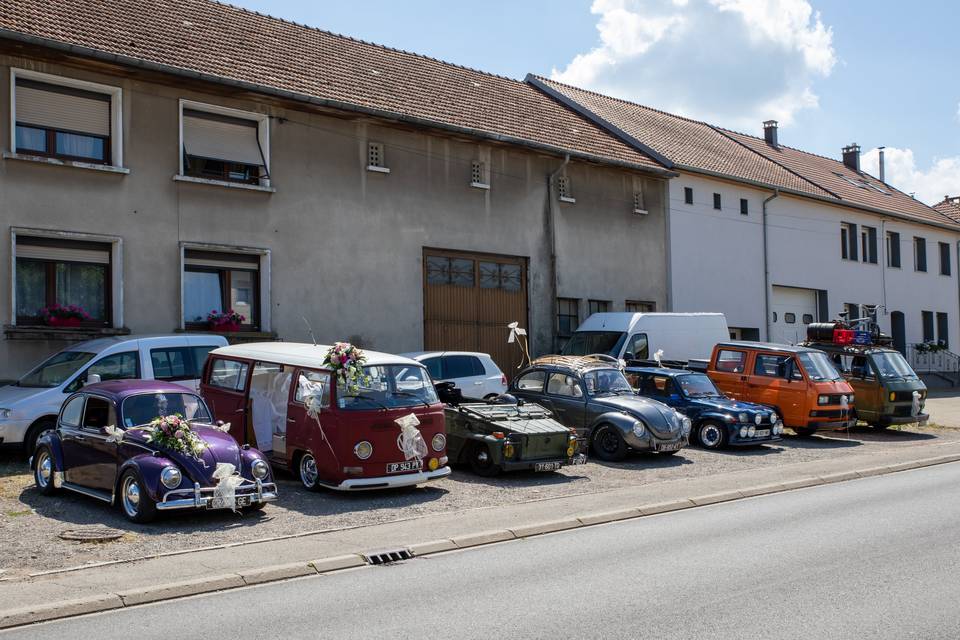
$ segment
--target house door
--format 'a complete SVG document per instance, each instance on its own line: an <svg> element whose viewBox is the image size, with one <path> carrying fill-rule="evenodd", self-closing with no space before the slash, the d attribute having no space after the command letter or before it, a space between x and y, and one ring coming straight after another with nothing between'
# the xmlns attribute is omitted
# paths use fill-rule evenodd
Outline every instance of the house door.
<svg viewBox="0 0 960 640"><path fill-rule="evenodd" d="M424 249L424 349L429 350L456 350L488 353L507 376L512 377L521 363L521 353L517 344L508 344L509 331L507 324L517 321L524 328L528 323L526 258L430 249Z"/></svg>
<svg viewBox="0 0 960 640"><path fill-rule="evenodd" d="M905 322L904 314L900 311L893 311L891 314L891 331L894 348L904 355L906 355Z"/></svg>

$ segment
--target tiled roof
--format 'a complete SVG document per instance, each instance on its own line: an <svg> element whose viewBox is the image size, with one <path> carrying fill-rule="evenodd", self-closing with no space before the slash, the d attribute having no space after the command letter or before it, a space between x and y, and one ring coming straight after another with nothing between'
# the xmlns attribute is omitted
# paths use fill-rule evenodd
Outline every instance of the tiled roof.
<svg viewBox="0 0 960 640"><path fill-rule="evenodd" d="M840 204L877 209L923 222L951 225L960 223L960 217L947 216L943 211L934 209L865 173L852 171L840 161L780 145L773 147L762 138L742 134L605 95L581 89L536 76L528 76L528 81L545 86L574 108L581 107L666 157L679 168L724 175L734 179L745 180L835 201Z"/></svg>
<svg viewBox="0 0 960 640"><path fill-rule="evenodd" d="M960 198L956 197L946 197L944 200L936 204L933 208L942 214L945 215L955 222L960 223Z"/></svg>
<svg viewBox="0 0 960 640"><path fill-rule="evenodd" d="M285 92L349 109L356 108L377 114L513 142L528 143L547 150L627 164L641 169L664 170L661 164L565 108L526 83L357 40L208 0L0 0L0 37L22 34L53 46L71 45L92 50L97 55L122 56L132 63L143 62Z"/></svg>

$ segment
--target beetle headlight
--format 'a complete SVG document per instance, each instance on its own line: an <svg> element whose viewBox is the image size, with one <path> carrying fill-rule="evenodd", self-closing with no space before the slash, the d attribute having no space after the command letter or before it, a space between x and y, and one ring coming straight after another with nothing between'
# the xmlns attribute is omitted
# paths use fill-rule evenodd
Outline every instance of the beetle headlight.
<svg viewBox="0 0 960 640"><path fill-rule="evenodd" d="M172 466L168 466L163 468L160 474L160 479L162 484L169 489L174 489L180 485L182 478L182 474L178 468Z"/></svg>
<svg viewBox="0 0 960 640"><path fill-rule="evenodd" d="M355 445L354 450L355 455L362 460L366 460L372 455L373 451L373 447L371 443L367 441L361 441Z"/></svg>
<svg viewBox="0 0 960 640"><path fill-rule="evenodd" d="M755 424L759 426L762 422L762 414L757 413L759 414L756 414L754 420Z"/></svg>
<svg viewBox="0 0 960 640"><path fill-rule="evenodd" d="M754 437L756 432L756 428L754 426L750 426L748 429L748 436L750 437Z"/></svg>
<svg viewBox="0 0 960 640"><path fill-rule="evenodd" d="M254 461L251 467L251 471L254 478L261 480L265 479L269 473L269 465L263 460L259 459Z"/></svg>
<svg viewBox="0 0 960 640"><path fill-rule="evenodd" d="M744 438L748 437L748 428L744 426L740 428L739 433L740 438Z"/></svg>
<svg viewBox="0 0 960 640"><path fill-rule="evenodd" d="M740 423L746 423L749 419L749 418L748 414L744 412L739 414L738 418Z"/></svg>
<svg viewBox="0 0 960 640"><path fill-rule="evenodd" d="M434 451L440 452L445 448L446 444L446 438L445 434L441 433L436 433L433 437L431 441L431 445Z"/></svg>
<svg viewBox="0 0 960 640"><path fill-rule="evenodd" d="M634 435L639 438L643 437L645 433L646 429L643 423L639 421L636 421L633 426L632 430Z"/></svg>
<svg viewBox="0 0 960 640"><path fill-rule="evenodd" d="M689 436L690 432L692 428L692 421L688 417L684 416L682 420L682 432L684 436Z"/></svg>
<svg viewBox="0 0 960 640"><path fill-rule="evenodd" d="M770 422L775 425L777 424L779 420L779 416L774 412L773 411L770 415Z"/></svg>

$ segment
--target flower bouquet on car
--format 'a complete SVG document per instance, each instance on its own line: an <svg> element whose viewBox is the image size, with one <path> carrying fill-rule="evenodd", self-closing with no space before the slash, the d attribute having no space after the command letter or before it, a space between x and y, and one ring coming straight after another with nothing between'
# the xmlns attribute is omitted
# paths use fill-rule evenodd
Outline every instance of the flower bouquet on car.
<svg viewBox="0 0 960 640"><path fill-rule="evenodd" d="M146 427L141 430L148 432L147 442L168 450L190 456L198 460L209 445L194 431L190 423L179 415L169 415L156 418Z"/></svg>
<svg viewBox="0 0 960 640"><path fill-rule="evenodd" d="M363 367L366 362L366 357L362 350L352 344L343 342L337 342L328 350L323 365L331 369L337 382L342 384L351 393L355 393L360 385L368 383L369 377L364 374Z"/></svg>

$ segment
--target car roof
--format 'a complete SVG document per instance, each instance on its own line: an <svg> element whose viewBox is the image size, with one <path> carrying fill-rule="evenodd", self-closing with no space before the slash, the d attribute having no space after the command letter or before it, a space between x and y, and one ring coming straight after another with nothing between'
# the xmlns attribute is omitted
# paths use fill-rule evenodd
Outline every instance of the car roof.
<svg viewBox="0 0 960 640"><path fill-rule="evenodd" d="M540 366L555 367L569 371L581 373L593 369L619 369L618 363L603 360L594 356L576 356L548 355L535 359L531 364L532 367Z"/></svg>
<svg viewBox="0 0 960 640"><path fill-rule="evenodd" d="M154 342L161 342L171 340L176 340L187 346L199 346L208 344L217 345L227 345L225 337L219 335L198 333L194 334L179 333L181 334L151 334L116 336L109 336L81 342L70 346L65 351L91 352L98 353L119 345L145 343L144 346L148 346Z"/></svg>
<svg viewBox="0 0 960 640"><path fill-rule="evenodd" d="M725 341L717 344L716 347L727 347L745 349L749 349L790 353L814 352L819 350L799 345L791 345L753 341Z"/></svg>
<svg viewBox="0 0 960 640"><path fill-rule="evenodd" d="M132 380L126 379L102 382L88 385L78 391L85 393L90 393L102 396L117 402L129 396L156 393L187 393L196 395L193 390L175 383L155 380Z"/></svg>
<svg viewBox="0 0 960 640"><path fill-rule="evenodd" d="M453 355L474 356L482 358L491 358L489 354L481 352L457 351L421 351L417 352L406 352L399 355L420 361L425 358L439 356L449 356Z"/></svg>
<svg viewBox="0 0 960 640"><path fill-rule="evenodd" d="M214 355L285 364L313 369L324 369L323 363L331 345L317 345L306 343L280 342L258 342L233 345L216 349L209 353ZM368 366L385 365L392 364L422 366L418 361L404 356L362 349Z"/></svg>
<svg viewBox="0 0 960 640"><path fill-rule="evenodd" d="M633 373L645 373L649 374L673 376L691 374L702 374L702 372L685 369L680 369L660 367L626 367L626 371Z"/></svg>

